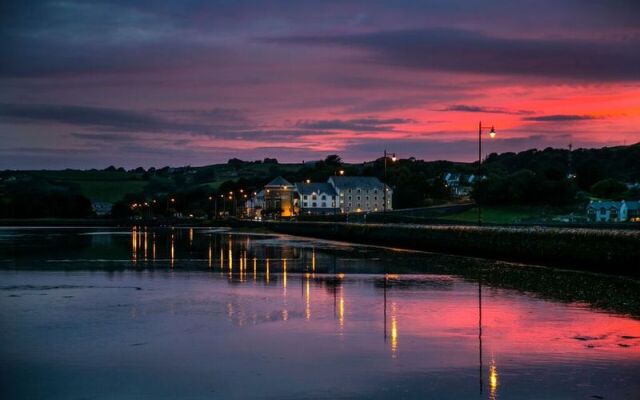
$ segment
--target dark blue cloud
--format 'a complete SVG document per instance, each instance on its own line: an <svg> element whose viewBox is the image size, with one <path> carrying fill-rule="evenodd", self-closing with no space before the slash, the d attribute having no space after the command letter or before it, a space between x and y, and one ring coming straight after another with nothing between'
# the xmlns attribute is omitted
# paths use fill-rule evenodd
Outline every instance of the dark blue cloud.
<svg viewBox="0 0 640 400"><path fill-rule="evenodd" d="M451 105L437 111L469 112L472 113L489 113L498 114L521 115L525 115L534 114L534 111L524 110L509 110L504 108L496 107L488 107L467 105L459 104L454 104L456 105Z"/></svg>
<svg viewBox="0 0 640 400"><path fill-rule="evenodd" d="M359 34L337 35L306 35L275 38L270 40L275 43L309 46L335 46L366 50L370 54L364 57L365 62L408 68L451 72L519 76L575 81L640 81L640 36L617 40L556 39L519 39L490 36L476 31L449 29L422 29L420 30L382 31Z"/></svg>
<svg viewBox="0 0 640 400"><path fill-rule="evenodd" d="M526 121L545 122L569 122L590 120L599 119L599 117L592 116L588 115L583 115L561 114L554 115L546 115L529 117L521 118Z"/></svg>
<svg viewBox="0 0 640 400"><path fill-rule="evenodd" d="M164 129L165 121L156 117L142 113L117 109L69 105L33 104L0 104L0 120L7 122L34 123L41 122L57 123L91 127L98 127L115 130L144 131Z"/></svg>
<svg viewBox="0 0 640 400"><path fill-rule="evenodd" d="M370 118L362 118L360 119L339 120L341 119L327 120L299 121L295 126L299 128L317 130L337 130L357 132L370 131L393 131L393 125L397 125L415 123L415 120L403 118L390 118L386 119Z"/></svg>
<svg viewBox="0 0 640 400"><path fill-rule="evenodd" d="M52 123L69 125L86 128L120 132L164 132L201 134L211 136L230 134L234 131L251 128L251 124L241 111L232 109L192 110L163 111L151 112L134 111L112 108L71 105L39 104L6 104L0 104L0 122L37 124Z"/></svg>

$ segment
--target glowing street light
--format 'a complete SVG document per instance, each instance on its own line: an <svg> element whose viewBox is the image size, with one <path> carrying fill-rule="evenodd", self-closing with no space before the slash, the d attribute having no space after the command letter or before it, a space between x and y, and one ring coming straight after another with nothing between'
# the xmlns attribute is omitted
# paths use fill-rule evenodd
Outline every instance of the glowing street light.
<svg viewBox="0 0 640 400"><path fill-rule="evenodd" d="M483 130L489 129L489 135L492 139L496 137L496 132L494 126L488 127L483 126L481 121L479 122L478 137L478 179L480 179L481 170L482 156L482 134ZM478 225L481 225L482 221L481 212L481 207L478 202Z"/></svg>
<svg viewBox="0 0 640 400"><path fill-rule="evenodd" d="M384 183L383 181L384 188L383 192L384 196L383 199L384 203L383 210L386 214L387 208L387 190L388 192L387 183L387 162L388 154L386 148L384 151ZM395 153L391 153L391 161L394 162L397 160L396 155Z"/></svg>

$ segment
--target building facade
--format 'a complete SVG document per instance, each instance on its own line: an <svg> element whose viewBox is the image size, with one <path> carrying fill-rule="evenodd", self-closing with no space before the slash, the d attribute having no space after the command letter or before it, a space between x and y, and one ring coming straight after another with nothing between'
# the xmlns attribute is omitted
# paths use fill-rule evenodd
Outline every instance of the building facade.
<svg viewBox="0 0 640 400"><path fill-rule="evenodd" d="M393 191L389 186L384 184L377 177L364 177L337 176L329 178L328 184L332 186L335 191L338 198L338 208L341 213L360 212L377 212L385 210L385 197L386 199L386 210L393 210L392 203Z"/></svg>
<svg viewBox="0 0 640 400"><path fill-rule="evenodd" d="M626 200L618 201L594 201L592 200L587 207L587 216L590 221L595 222L624 222L628 221L635 222L640 222L640 201L630 201Z"/></svg>
<svg viewBox="0 0 640 400"><path fill-rule="evenodd" d="M282 177L277 177L266 185L264 188L264 208L262 213L274 217L283 217L287 218L296 215L296 190L295 186Z"/></svg>
<svg viewBox="0 0 640 400"><path fill-rule="evenodd" d="M265 207L265 190L261 190L258 192L254 193L252 197L247 200L245 204L246 209L245 213L248 217L253 218L260 218Z"/></svg>
<svg viewBox="0 0 640 400"><path fill-rule="evenodd" d="M629 201L623 200L620 209L620 215L621 221L640 222L640 201Z"/></svg>
<svg viewBox="0 0 640 400"><path fill-rule="evenodd" d="M340 212L338 196L333 186L328 183L296 183L298 213L302 215L323 215L334 214Z"/></svg>
<svg viewBox="0 0 640 400"><path fill-rule="evenodd" d="M445 184L449 189L452 196L457 197L463 197L469 195L473 187L477 182L479 180L486 179L486 177L473 174L465 174L448 172L444 173L442 178Z"/></svg>

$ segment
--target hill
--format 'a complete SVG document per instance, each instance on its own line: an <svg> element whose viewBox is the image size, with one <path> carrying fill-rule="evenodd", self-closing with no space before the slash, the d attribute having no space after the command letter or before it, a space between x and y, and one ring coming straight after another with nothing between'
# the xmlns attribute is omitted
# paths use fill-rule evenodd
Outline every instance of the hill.
<svg viewBox="0 0 640 400"><path fill-rule="evenodd" d="M17 171L9 170L0 172L0 205L6 209L2 215L12 214L5 206L16 198L40 197L39 207L46 207L46 195L55 194L61 203L60 196L81 196L92 202L144 201L153 199L164 201L170 197L178 197L190 209L207 209L207 196L243 189L246 193L257 190L274 177L281 175L293 182L309 179L316 182L323 181L342 170L348 175L369 175L385 179L383 158L368 162L351 164L342 162L339 156L333 155L321 161L302 164L280 164L274 158L263 161L246 161L231 159L228 163L196 167L189 166L126 170L113 167L102 170ZM578 149L571 152L566 149L529 150L517 153L490 154L482 164L481 172L491 178L496 177L508 182L512 176L529 179L522 182L534 183L543 180L555 182L551 188L568 177L575 177L574 181L565 184L576 186L577 190L589 191L596 182L609 178L624 182L640 182L640 143L634 145L596 149ZM449 193L440 178L444 172L476 173L478 164L443 161L422 161L412 157L388 163L387 182L395 188L393 201L396 208L423 207L448 201ZM543 196L536 204L545 201ZM571 196L575 190L566 192Z"/></svg>

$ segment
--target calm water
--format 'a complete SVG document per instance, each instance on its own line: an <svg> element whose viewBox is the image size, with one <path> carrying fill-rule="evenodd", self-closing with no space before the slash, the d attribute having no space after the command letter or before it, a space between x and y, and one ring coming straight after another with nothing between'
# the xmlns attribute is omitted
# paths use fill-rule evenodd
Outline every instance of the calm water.
<svg viewBox="0 0 640 400"><path fill-rule="evenodd" d="M300 399L391 399L414 398L472 399L640 399L640 285L634 280L545 270L478 260L295 238L200 229L151 230L43 229L5 229L0 229L0 394L3 399L62 398L66 399L139 398L168 399Z"/></svg>

